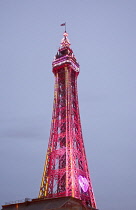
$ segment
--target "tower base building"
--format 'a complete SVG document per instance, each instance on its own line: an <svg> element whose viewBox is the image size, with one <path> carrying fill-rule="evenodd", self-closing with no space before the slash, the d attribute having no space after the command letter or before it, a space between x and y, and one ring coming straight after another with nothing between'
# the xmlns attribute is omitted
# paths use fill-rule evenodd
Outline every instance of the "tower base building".
<svg viewBox="0 0 136 210"><path fill-rule="evenodd" d="M81 200L75 198L68 196L70 197L49 198L37 199L32 199L31 201L26 199L26 201L21 203L17 203L5 205L2 206L2 210L98 210L90 207L85 207L82 202Z"/></svg>

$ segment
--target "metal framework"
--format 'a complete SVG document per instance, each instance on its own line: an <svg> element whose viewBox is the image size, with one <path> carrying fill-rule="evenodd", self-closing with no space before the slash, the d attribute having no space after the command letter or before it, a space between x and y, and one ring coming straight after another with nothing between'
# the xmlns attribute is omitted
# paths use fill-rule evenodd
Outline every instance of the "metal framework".
<svg viewBox="0 0 136 210"><path fill-rule="evenodd" d="M58 51L52 64L52 70L55 76L54 103L53 107L53 111L50 135L46 158L42 180L39 193L39 198L45 197L49 198L58 197L71 196L77 198L81 200L85 206L89 206L96 209L96 205L91 182L89 174L85 151L83 140L82 133L80 118L78 101L77 84L77 77L79 73L79 64L78 64L71 48L70 47L70 43L67 37L69 35L65 32L63 38L61 42L61 46Z"/></svg>

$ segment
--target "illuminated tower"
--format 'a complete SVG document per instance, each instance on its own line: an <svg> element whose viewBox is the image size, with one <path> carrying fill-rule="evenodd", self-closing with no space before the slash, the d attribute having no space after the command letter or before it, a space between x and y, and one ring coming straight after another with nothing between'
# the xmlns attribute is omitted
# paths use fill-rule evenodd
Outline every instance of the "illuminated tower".
<svg viewBox="0 0 136 210"><path fill-rule="evenodd" d="M53 113L52 118L50 135L46 158L42 180L39 193L39 199L44 197L48 198L63 197L70 196L81 200L85 206L92 207L92 209L96 209L96 205L89 173L86 157L82 134L81 124L80 119L78 99L77 86L77 79L79 72L79 64L78 64L71 48L70 47L70 43L67 37L69 35L65 32L63 38L61 42L61 46L58 51L52 64L52 70L55 76L54 102L53 107Z"/></svg>

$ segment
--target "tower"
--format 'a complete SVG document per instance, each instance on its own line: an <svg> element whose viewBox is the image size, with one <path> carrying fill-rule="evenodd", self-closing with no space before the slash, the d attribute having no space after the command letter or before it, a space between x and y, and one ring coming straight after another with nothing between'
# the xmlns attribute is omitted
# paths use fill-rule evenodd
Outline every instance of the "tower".
<svg viewBox="0 0 136 210"><path fill-rule="evenodd" d="M52 64L52 70L54 74L55 78L54 99L51 127L50 135L44 168L39 194L39 198L45 198L65 197L70 196L78 199L82 201L84 205L93 208L91 209L96 209L96 205L89 173L85 151L83 139L80 119L78 99L77 86L77 79L79 72L79 65L70 47L70 43L68 39L68 35L65 30L64 36L61 42L61 46L58 51Z"/></svg>

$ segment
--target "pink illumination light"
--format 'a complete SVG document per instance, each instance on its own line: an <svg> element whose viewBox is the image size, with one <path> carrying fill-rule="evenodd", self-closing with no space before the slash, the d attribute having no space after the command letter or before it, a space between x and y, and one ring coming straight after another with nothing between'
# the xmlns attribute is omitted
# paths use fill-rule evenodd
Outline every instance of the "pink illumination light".
<svg viewBox="0 0 136 210"><path fill-rule="evenodd" d="M81 176L81 174L78 178L79 183L81 187L84 192L87 192L89 185L89 184L86 178Z"/></svg>

